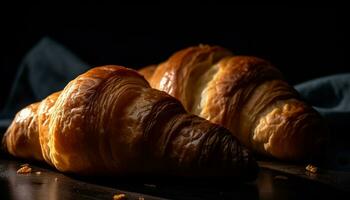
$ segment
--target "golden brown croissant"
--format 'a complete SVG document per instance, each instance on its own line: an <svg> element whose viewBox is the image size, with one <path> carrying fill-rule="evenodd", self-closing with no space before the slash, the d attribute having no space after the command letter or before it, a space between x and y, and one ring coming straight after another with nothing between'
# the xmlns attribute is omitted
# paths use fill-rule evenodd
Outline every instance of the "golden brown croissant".
<svg viewBox="0 0 350 200"><path fill-rule="evenodd" d="M174 54L165 62L159 65L152 75L144 76L149 80L152 87L166 92L180 100L188 112L198 115L213 122L224 126L230 130L243 144L259 153L286 160L299 160L309 158L318 153L325 140L327 132L320 115L312 108L299 100L298 93L284 81L280 72L267 61L255 57L243 56L233 56L231 52L221 47L201 45L196 47L187 48ZM142 74L149 69L145 68L139 71Z"/></svg>
<svg viewBox="0 0 350 200"><path fill-rule="evenodd" d="M151 88L146 80L140 75L136 71L117 66L96 67L79 76L68 84L63 91L52 94L39 103L32 104L18 113L3 138L3 147L11 154L18 157L44 160L61 171L86 175L99 175L103 174L124 175L170 175L193 176L233 176L241 178L255 177L257 165L246 149L224 128L194 115L187 114L180 102L166 93Z"/></svg>

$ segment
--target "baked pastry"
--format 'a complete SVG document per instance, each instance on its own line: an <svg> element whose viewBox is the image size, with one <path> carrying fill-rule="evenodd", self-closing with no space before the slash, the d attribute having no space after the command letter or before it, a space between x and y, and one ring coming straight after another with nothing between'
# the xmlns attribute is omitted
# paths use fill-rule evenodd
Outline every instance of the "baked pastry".
<svg viewBox="0 0 350 200"><path fill-rule="evenodd" d="M94 68L79 76L68 84L63 91L52 94L42 101L28 106L19 112L3 137L3 148L14 156L31 159L43 160L63 172L85 175L167 175L192 176L233 176L238 178L247 179L255 177L257 166L249 152L224 128L199 117L187 113L179 101L164 92L159 91L150 87L148 82L139 74L133 70L118 66L106 66Z"/></svg>
<svg viewBox="0 0 350 200"><path fill-rule="evenodd" d="M297 92L283 78L279 70L263 59L249 56L235 56L228 50L218 46L201 45L182 50L172 55L169 59L157 66L152 75L147 74L146 78L150 83L152 87L166 92L181 101L187 111L204 118L214 123L222 125L230 130L244 145L258 153L284 160L301 160L311 158L319 153L327 137L327 129L320 115L310 106L301 101ZM139 70L142 75L148 69Z"/></svg>

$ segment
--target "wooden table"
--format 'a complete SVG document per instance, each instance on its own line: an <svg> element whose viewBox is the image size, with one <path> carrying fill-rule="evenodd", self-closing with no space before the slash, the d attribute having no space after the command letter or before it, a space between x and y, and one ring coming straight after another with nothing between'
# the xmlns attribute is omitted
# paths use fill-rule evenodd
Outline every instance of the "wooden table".
<svg viewBox="0 0 350 200"><path fill-rule="evenodd" d="M28 163L33 170L30 174L17 174L16 172L26 161L19 160L3 155L0 159L0 199L32 200L49 199L57 200L62 199L106 199L111 200L115 194L124 194L130 199L228 199L313 199L317 198L328 199L350 198L349 194L350 190L350 178L349 173L345 173L325 171L318 174L309 174L304 170L305 166L301 166L272 162L258 162L261 168L258 177L255 181L246 183L235 182L234 180L224 182L220 181L216 182L207 181L203 180L199 181L186 181L166 179L155 182L146 182L143 180L132 179L132 180L119 179L115 177L94 178L74 177L62 174L46 165L41 163Z"/></svg>

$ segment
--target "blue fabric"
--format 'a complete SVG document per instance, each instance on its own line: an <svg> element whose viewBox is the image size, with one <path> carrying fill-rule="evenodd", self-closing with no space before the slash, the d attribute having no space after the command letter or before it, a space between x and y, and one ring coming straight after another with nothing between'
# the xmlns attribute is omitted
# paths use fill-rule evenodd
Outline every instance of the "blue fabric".
<svg viewBox="0 0 350 200"><path fill-rule="evenodd" d="M326 118L331 118L336 115L345 116L349 117L350 111L350 74L339 74L316 79L295 86L303 98L308 102ZM348 121L350 118L347 118Z"/></svg>
<svg viewBox="0 0 350 200"><path fill-rule="evenodd" d="M295 87L305 101L314 107L324 118L329 127L330 133L330 138L327 151L327 162L331 168L350 171L350 74L339 74L320 78L296 85Z"/></svg>
<svg viewBox="0 0 350 200"><path fill-rule="evenodd" d="M1 118L12 118L20 109L29 104L42 99L52 93L63 89L67 83L78 75L84 72L90 68L87 64L76 56L69 50L67 48L48 37L44 37L29 51L20 64L17 74L12 86L11 91L4 109L1 113Z"/></svg>

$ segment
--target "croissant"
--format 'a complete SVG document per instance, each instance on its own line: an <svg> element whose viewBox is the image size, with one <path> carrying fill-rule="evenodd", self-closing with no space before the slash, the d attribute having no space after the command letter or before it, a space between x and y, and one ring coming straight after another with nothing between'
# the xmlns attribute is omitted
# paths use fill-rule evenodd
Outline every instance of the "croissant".
<svg viewBox="0 0 350 200"><path fill-rule="evenodd" d="M174 54L166 61L156 67L152 66L139 71L150 83L152 87L164 91L180 100L187 111L204 118L214 123L222 125L228 129L247 147L260 154L284 160L302 160L317 157L327 138L327 130L321 117L314 109L301 101L298 94L283 78L279 70L263 59L249 56L235 56L227 49L217 46L200 45L182 50Z"/></svg>
<svg viewBox="0 0 350 200"><path fill-rule="evenodd" d="M250 179L256 176L257 165L248 150L237 141L228 130L199 117L187 113L180 102L166 93L151 88L146 80L134 70L118 66L105 66L94 68L79 76L68 84L63 91L52 94L42 101L28 106L19 112L3 136L3 148L9 153L18 157L45 161L60 171L84 175L161 175L194 176L232 176L244 179Z"/></svg>

